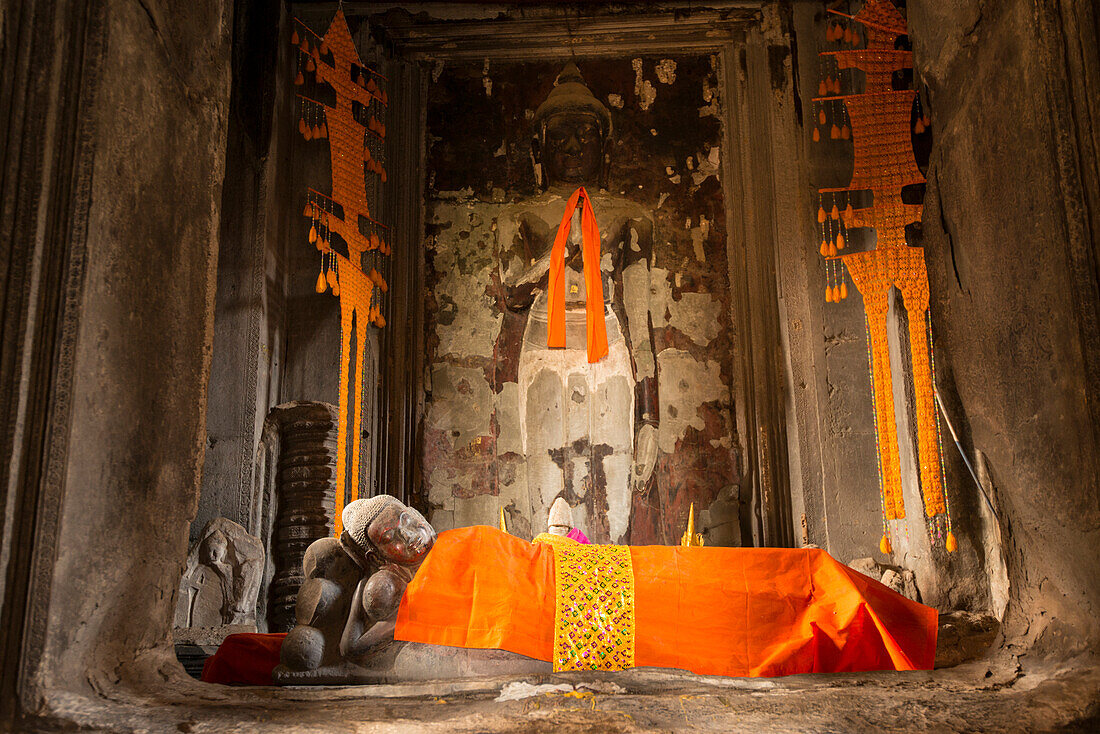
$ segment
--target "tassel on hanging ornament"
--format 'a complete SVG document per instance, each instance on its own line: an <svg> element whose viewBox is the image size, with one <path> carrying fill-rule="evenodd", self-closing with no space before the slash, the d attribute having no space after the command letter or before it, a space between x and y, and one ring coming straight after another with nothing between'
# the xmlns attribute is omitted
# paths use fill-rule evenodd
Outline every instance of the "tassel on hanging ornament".
<svg viewBox="0 0 1100 734"><path fill-rule="evenodd" d="M840 250L844 249L845 244L845 240L843 234L838 234L836 242L836 250Z"/></svg>
<svg viewBox="0 0 1100 734"><path fill-rule="evenodd" d="M819 85L818 96L825 96L829 91L829 87L827 83L826 79L823 78Z"/></svg>
<svg viewBox="0 0 1100 734"><path fill-rule="evenodd" d="M839 296L840 300L844 300L847 298L848 294L846 283L845 281L842 281L840 285L839 292Z"/></svg>
<svg viewBox="0 0 1100 734"><path fill-rule="evenodd" d="M294 83L296 86L300 86L304 84L304 77L302 72L299 70L295 78Z"/></svg>
<svg viewBox="0 0 1100 734"><path fill-rule="evenodd" d="M820 132L819 128L815 127L813 131L812 137L814 142L820 142L821 138Z"/></svg>
<svg viewBox="0 0 1100 734"><path fill-rule="evenodd" d="M312 57L310 57L307 62L306 66L306 70L313 73L316 69L315 63Z"/></svg>
<svg viewBox="0 0 1100 734"><path fill-rule="evenodd" d="M819 124L824 125L827 119L824 109L821 109L818 116Z"/></svg>
<svg viewBox="0 0 1100 734"><path fill-rule="evenodd" d="M884 533L880 541L879 548L882 553L888 555L892 554L892 547L889 535Z"/></svg>
<svg viewBox="0 0 1100 734"><path fill-rule="evenodd" d="M851 132L850 128L846 123L841 129L841 139L848 140L851 136Z"/></svg>
<svg viewBox="0 0 1100 734"><path fill-rule="evenodd" d="M945 545L946 550L950 553L956 552L957 548L957 543L953 532L949 531L947 534Z"/></svg>
<svg viewBox="0 0 1100 734"><path fill-rule="evenodd" d="M823 224L826 220L826 213L823 207L824 206L820 206L818 214L818 222Z"/></svg>
<svg viewBox="0 0 1100 734"><path fill-rule="evenodd" d="M315 292L322 295L327 289L327 282L325 276L325 257L322 253L321 264L321 271L320 271L315 284Z"/></svg>
<svg viewBox="0 0 1100 734"><path fill-rule="evenodd" d="M312 225L308 236L310 244L315 244L318 239L318 235L316 225Z"/></svg>
<svg viewBox="0 0 1100 734"><path fill-rule="evenodd" d="M291 38L291 43L296 46L300 43L300 39L296 30L293 30Z"/></svg>

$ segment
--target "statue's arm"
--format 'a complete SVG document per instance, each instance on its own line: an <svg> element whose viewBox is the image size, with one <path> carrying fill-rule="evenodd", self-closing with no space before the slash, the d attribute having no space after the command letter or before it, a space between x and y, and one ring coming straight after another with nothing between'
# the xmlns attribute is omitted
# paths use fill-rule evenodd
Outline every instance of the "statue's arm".
<svg viewBox="0 0 1100 734"><path fill-rule="evenodd" d="M644 216L627 221L623 249L623 298L627 329L630 339L635 368L635 444L632 485L636 491L644 492L650 485L657 459L657 428L659 421L658 383L656 368L656 354L650 309L650 276L654 239L653 221Z"/></svg>
<svg viewBox="0 0 1100 734"><path fill-rule="evenodd" d="M637 425L657 425L659 420L655 350L650 309L650 267L652 260L654 231L652 221L643 217L627 221L624 245L623 264L624 307L635 365L635 416Z"/></svg>
<svg viewBox="0 0 1100 734"><path fill-rule="evenodd" d="M509 310L518 311L528 308L534 300L536 290L545 289L551 258L551 248L544 248L538 226L521 213L501 215L498 219L496 234L496 246L498 271L503 288L505 304ZM534 254L544 249L545 253L537 258Z"/></svg>
<svg viewBox="0 0 1100 734"><path fill-rule="evenodd" d="M346 658L357 658L372 655L393 642L396 617L405 583L390 571L383 569L358 582L340 643L340 654Z"/></svg>

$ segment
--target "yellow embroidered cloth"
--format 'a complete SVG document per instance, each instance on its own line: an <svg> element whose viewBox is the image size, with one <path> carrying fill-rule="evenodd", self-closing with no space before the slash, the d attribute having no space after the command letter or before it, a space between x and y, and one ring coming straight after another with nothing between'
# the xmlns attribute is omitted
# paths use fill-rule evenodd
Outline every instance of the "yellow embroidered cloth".
<svg viewBox="0 0 1100 734"><path fill-rule="evenodd" d="M555 614L553 663L555 672L570 670L623 670L634 666L635 636L633 565L629 548L622 546L586 545L571 541L567 543L554 542L556 607Z"/></svg>

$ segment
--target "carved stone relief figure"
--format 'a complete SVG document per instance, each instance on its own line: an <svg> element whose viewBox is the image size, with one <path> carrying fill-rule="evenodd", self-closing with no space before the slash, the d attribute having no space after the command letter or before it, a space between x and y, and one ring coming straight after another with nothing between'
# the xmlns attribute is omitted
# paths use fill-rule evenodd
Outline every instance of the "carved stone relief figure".
<svg viewBox="0 0 1100 734"><path fill-rule="evenodd" d="M610 160L612 123L609 111L589 90L576 66L570 62L558 76L554 89L534 114L535 136L533 148L543 193L506 208L498 218L497 239L498 263L508 309L527 313L518 364L520 430L526 466L530 518L543 518L556 498L564 497L574 509L575 525L596 542L624 542L629 528L632 490L642 492L649 488L657 456L657 384L649 300L649 272L653 242L653 216L639 204L604 191ZM554 239L567 199L580 185L588 188L600 235L600 272L603 279L604 313L609 353L594 365L587 362L586 319L580 208L574 214L565 257L566 348L547 348L547 278Z"/></svg>
<svg viewBox="0 0 1100 734"><path fill-rule="evenodd" d="M261 541L247 532L242 526L225 518L216 518L209 522L190 549L180 587L175 618L176 628L198 628L211 631L207 637L218 638L233 631L255 630L257 598L264 566L264 551ZM241 629L217 630L227 626Z"/></svg>

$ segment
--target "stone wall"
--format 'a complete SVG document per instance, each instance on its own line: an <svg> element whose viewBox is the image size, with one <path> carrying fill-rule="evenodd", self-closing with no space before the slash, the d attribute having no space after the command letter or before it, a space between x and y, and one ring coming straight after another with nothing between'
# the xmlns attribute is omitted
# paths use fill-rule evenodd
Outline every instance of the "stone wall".
<svg viewBox="0 0 1100 734"><path fill-rule="evenodd" d="M544 530L546 517L529 517L516 366L526 318L504 309L498 270L497 219L508 205L535 194L536 183L531 154L531 116L550 89L561 63L436 64L429 99L427 334L430 391L424 418L423 473L433 523L438 529L497 521L499 508L505 508L513 530L524 536ZM628 517L611 518L612 527L629 525L629 540L633 543L674 543L683 531L689 502L695 502L698 521L712 544L739 544L737 495L728 488L738 480L737 447L731 415L732 340L725 252L726 230L719 170L721 130L717 58L697 57L585 60L578 64L592 92L612 111L615 137L609 191L651 210L656 228L648 298L654 331L660 404L659 451L655 485L646 496L635 495ZM585 502L590 488L570 487L572 503ZM608 410L630 412L629 402L607 405Z"/></svg>
<svg viewBox="0 0 1100 734"><path fill-rule="evenodd" d="M222 2L196 0L185 7L153 0L144 3L106 2L91 34L101 31L102 46L92 45L87 52L100 54L94 89L82 89L91 126L87 143L94 152L88 200L84 281L75 318L80 330L60 361L72 369L71 393L61 398L69 417L66 442L52 444L64 489L60 505L47 508L58 520L56 536L43 538L36 556L53 560L37 583L49 583L37 599L27 651L32 668L24 670L25 680L48 698L31 704L58 706L66 691L86 693L118 681L118 667L153 648L165 649L176 593L198 497L220 207L229 98L232 14Z"/></svg>
<svg viewBox="0 0 1100 734"><path fill-rule="evenodd" d="M1008 568L1008 636L1039 642L1041 649L1086 649L1100 638L1100 421L1098 414L1100 344L1097 254L1100 237L1096 110L1097 32L1095 5L1056 0L1008 0L996 4L962 0L950 3L911 2L910 23L916 61L931 93L934 147L923 223L941 358L939 370L959 398L953 408L962 426L965 445L984 458Z"/></svg>

